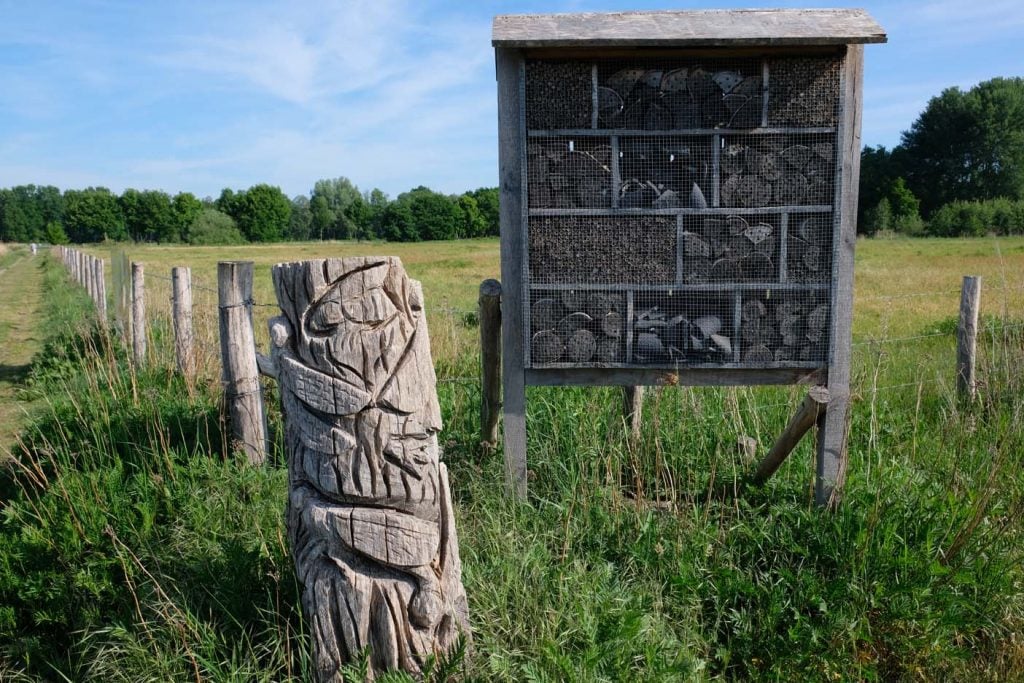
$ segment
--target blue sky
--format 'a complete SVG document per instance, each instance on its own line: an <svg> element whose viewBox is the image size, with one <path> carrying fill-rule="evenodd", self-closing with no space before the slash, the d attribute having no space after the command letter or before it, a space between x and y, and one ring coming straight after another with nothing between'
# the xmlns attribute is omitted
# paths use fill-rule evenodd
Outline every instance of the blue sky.
<svg viewBox="0 0 1024 683"><path fill-rule="evenodd" d="M494 14L644 9L725 8L730 4L644 1L431 2L408 0L354 0L335 2L159 2L102 0L56 2L0 0L0 187L29 183L76 187L104 185L120 193L126 186L216 197L222 187L244 188L261 181L280 186L289 196L308 193L316 179L345 175L365 191L377 186L392 196L420 184L451 193L497 184L496 100L490 26ZM864 144L894 146L929 99L948 86L966 87L996 76L1024 76L1024 3L1019 0L851 3L866 7L888 32L889 44L866 46ZM806 6L786 2L744 3L738 6Z"/></svg>

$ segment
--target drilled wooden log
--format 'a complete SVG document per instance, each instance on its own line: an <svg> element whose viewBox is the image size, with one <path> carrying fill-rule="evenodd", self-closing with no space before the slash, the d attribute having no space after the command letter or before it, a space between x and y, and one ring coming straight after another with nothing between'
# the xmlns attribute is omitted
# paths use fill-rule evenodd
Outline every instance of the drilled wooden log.
<svg viewBox="0 0 1024 683"><path fill-rule="evenodd" d="M442 428L421 287L407 277L397 257L334 259L281 264L272 270L278 302L284 315L270 322L274 359L279 371L290 489L287 518L288 533L312 643L313 678L321 682L342 680L340 669L369 648L370 677L395 669L420 677L431 655L448 651L469 628L450 490L436 435Z"/></svg>
<svg viewBox="0 0 1024 683"><path fill-rule="evenodd" d="M566 354L570 362L577 363L586 363L592 359L597 349L597 341L593 333L587 329L577 329L572 334L567 337L566 346Z"/></svg>
<svg viewBox="0 0 1024 683"><path fill-rule="evenodd" d="M481 348L481 443L493 448L497 443L499 418L501 411L501 284L497 280L487 279L481 283L479 293L479 313Z"/></svg>
<svg viewBox="0 0 1024 683"><path fill-rule="evenodd" d="M259 379L251 309L252 305L253 262L218 262L218 277L219 328L224 398L232 432L233 444L245 453L250 464L263 464L268 450L266 419Z"/></svg>
<svg viewBox="0 0 1024 683"><path fill-rule="evenodd" d="M534 334L531 340L531 358L534 363L546 364L558 361L564 352L565 347L560 336L553 331L549 330L544 330Z"/></svg>
<svg viewBox="0 0 1024 683"><path fill-rule="evenodd" d="M772 448L759 465L753 477L753 484L762 485L769 479L789 455L806 432L814 425L829 403L830 398L828 389L823 386L815 386L810 389L796 414L792 417L787 426Z"/></svg>

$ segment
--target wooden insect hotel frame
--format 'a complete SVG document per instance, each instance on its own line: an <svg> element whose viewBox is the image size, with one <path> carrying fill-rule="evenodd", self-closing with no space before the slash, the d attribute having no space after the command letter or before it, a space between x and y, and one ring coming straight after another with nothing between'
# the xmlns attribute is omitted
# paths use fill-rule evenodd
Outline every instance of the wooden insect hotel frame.
<svg viewBox="0 0 1024 683"><path fill-rule="evenodd" d="M504 444L509 486L520 496L526 492L526 385L754 385L799 383L827 387L828 404L817 417L816 499L823 504L833 500L844 476L849 387L854 245L859 166L863 43L885 42L884 31L861 10L744 10L497 16L493 25L498 87L504 397Z"/></svg>

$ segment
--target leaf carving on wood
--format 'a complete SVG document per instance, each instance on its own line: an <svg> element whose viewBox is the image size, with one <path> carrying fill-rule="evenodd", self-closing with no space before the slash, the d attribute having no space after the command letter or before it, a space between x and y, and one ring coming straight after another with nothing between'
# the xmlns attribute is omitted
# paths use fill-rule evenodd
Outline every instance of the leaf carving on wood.
<svg viewBox="0 0 1024 683"><path fill-rule="evenodd" d="M420 284L409 279L397 257L331 259L279 264L272 271L281 315L270 322L274 366L278 369L289 473L288 531L297 573L303 586L302 605L311 626L315 673L319 681L341 681L340 668L369 647L371 674L396 669L419 675L430 655L453 647L460 632L469 635L468 615L446 468L441 462L437 436L442 426Z"/></svg>

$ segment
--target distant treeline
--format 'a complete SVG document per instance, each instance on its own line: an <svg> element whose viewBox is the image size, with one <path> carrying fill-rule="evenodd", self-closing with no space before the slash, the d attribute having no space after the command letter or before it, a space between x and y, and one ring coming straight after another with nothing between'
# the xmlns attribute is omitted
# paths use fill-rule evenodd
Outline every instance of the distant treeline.
<svg viewBox="0 0 1024 683"><path fill-rule="evenodd" d="M482 188L458 195L445 195L421 186L390 199L380 189L363 193L346 178L317 180L309 196L300 195L290 199L277 187L261 183L244 190L224 189L218 198L199 199L187 191L173 196L163 191L127 189L119 196L102 187L61 191L58 187L26 185L0 190L0 241L64 243L90 243L104 240L171 243L212 244L321 239L385 239L391 241L437 240L498 235L498 189Z"/></svg>
<svg viewBox="0 0 1024 683"><path fill-rule="evenodd" d="M908 130L902 133L900 144L893 149L866 147L861 156L858 232L869 235L880 231L943 236L998 234L1024 234L1024 77L986 80L966 91L953 87L934 97Z"/></svg>

